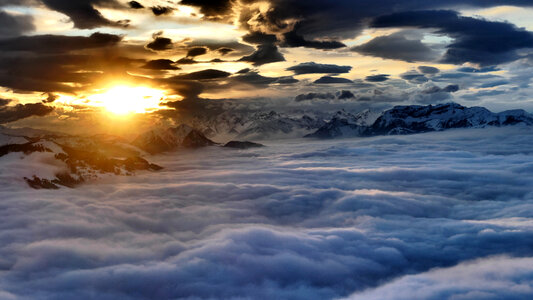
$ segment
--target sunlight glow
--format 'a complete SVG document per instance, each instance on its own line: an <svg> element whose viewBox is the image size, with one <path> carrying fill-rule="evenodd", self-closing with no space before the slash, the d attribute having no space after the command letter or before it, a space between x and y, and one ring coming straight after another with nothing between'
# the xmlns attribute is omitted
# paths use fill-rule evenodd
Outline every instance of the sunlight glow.
<svg viewBox="0 0 533 300"><path fill-rule="evenodd" d="M120 86L115 86L100 94L95 94L88 97L94 106L103 107L108 111L115 114L122 115L133 113L146 113L156 110L160 108L159 104L161 99L164 98L164 92L161 90L140 86L136 86L118 85Z"/></svg>

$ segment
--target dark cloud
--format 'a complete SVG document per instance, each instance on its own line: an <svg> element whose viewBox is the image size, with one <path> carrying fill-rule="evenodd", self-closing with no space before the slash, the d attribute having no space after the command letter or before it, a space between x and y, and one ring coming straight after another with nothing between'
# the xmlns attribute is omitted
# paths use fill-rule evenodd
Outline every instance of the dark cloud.
<svg viewBox="0 0 533 300"><path fill-rule="evenodd" d="M296 96L294 100L297 102L312 100L317 99L327 100L330 99L335 99L335 95L331 93L308 93L304 94L301 94Z"/></svg>
<svg viewBox="0 0 533 300"><path fill-rule="evenodd" d="M401 74L400 77L405 80L415 84L418 84L427 82L429 80L424 74L411 72L408 72Z"/></svg>
<svg viewBox="0 0 533 300"><path fill-rule="evenodd" d="M41 102L46 103L51 103L58 99L60 97L52 93L48 93L47 96L48 97Z"/></svg>
<svg viewBox="0 0 533 300"><path fill-rule="evenodd" d="M116 26L123 27L127 25L127 21L112 21L105 18L99 11L94 8L94 5L98 5L114 7L121 7L120 3L114 0L78 0L74 1L68 0L41 0L45 5L51 9L62 13L70 17L76 28L85 29L91 29L104 26Z"/></svg>
<svg viewBox="0 0 533 300"><path fill-rule="evenodd" d="M176 76L174 78L178 79L187 80L202 80L217 79L229 77L232 74L227 72L213 69L206 69L208 70L204 70Z"/></svg>
<svg viewBox="0 0 533 300"><path fill-rule="evenodd" d="M389 80L390 75L386 74L380 74L376 75L371 75L366 77L365 80L365 81L372 82L383 82Z"/></svg>
<svg viewBox="0 0 533 300"><path fill-rule="evenodd" d="M256 31L247 34L242 37L242 40L247 43L254 44L273 44L277 42L277 38L275 35L271 34L267 34L262 32Z"/></svg>
<svg viewBox="0 0 533 300"><path fill-rule="evenodd" d="M33 17L28 15L13 15L6 12L0 10L0 37L7 37L16 36L35 30L35 27L33 23Z"/></svg>
<svg viewBox="0 0 533 300"><path fill-rule="evenodd" d="M227 18L227 14L231 13L232 4L231 0L181 0L180 4L192 6L200 8L200 12L204 15L204 18L211 20L222 20Z"/></svg>
<svg viewBox="0 0 533 300"><path fill-rule="evenodd" d="M223 55L239 56L251 54L255 49L255 48L247 44L241 43L235 40L233 41L223 41L208 39L196 39L191 41L187 41L184 45L184 48L197 47L203 47L207 48L211 51L216 51ZM218 49L222 49L222 52L218 51ZM231 49L233 51L227 51Z"/></svg>
<svg viewBox="0 0 533 300"><path fill-rule="evenodd" d="M433 75L438 73L441 71L438 68L429 66L418 66L417 68L419 72L423 73L424 74Z"/></svg>
<svg viewBox="0 0 533 300"><path fill-rule="evenodd" d="M224 56L225 55L229 54L231 52L235 51L234 49L226 47L222 47L215 50L220 53L220 54Z"/></svg>
<svg viewBox="0 0 533 300"><path fill-rule="evenodd" d="M249 72L252 70L249 68L244 68L246 69L242 69L236 72L238 74L244 74Z"/></svg>
<svg viewBox="0 0 533 300"><path fill-rule="evenodd" d="M300 81L291 76L283 76L278 78L277 79L275 83L282 84L292 84L297 83Z"/></svg>
<svg viewBox="0 0 533 300"><path fill-rule="evenodd" d="M0 98L0 107L3 106L5 106L11 102L11 100L7 99Z"/></svg>
<svg viewBox="0 0 533 300"><path fill-rule="evenodd" d="M349 73L352 68L351 66L342 66L331 64L319 64L312 62L305 62L288 68L285 70L292 71L297 75L304 74L334 74Z"/></svg>
<svg viewBox="0 0 533 300"><path fill-rule="evenodd" d="M266 85L271 84L277 81L277 78L273 77L268 77L260 75L258 72L253 71L249 71L245 73L242 73L232 78L235 81L248 84L255 85Z"/></svg>
<svg viewBox="0 0 533 300"><path fill-rule="evenodd" d="M143 68L155 70L179 70L180 68L176 66L175 66L173 61L168 59L159 59L155 60L151 60L146 63L143 67Z"/></svg>
<svg viewBox="0 0 533 300"><path fill-rule="evenodd" d="M172 40L169 38L158 36L156 36L153 41L146 45L147 48L152 50L155 51L162 51L167 50L172 48L173 46Z"/></svg>
<svg viewBox="0 0 533 300"><path fill-rule="evenodd" d="M245 69L236 73L237 75L232 77L232 82L237 83L242 83L252 85L256 85L261 86L259 85L281 84L285 85L292 84L299 82L299 81L291 76L273 77L269 77L261 75L257 71L253 71L249 69Z"/></svg>
<svg viewBox="0 0 533 300"><path fill-rule="evenodd" d="M60 92L67 93L84 90L88 87L99 83L107 77L120 78L127 78L131 77L123 70L134 69L134 65L138 65L145 61L127 58L122 56L121 52L114 48L97 48L85 49L83 54L72 54L64 49L69 47L68 42L63 45L54 44L49 47L63 47L63 49L56 49L36 48L45 51L57 51L49 53L33 53L29 54L25 52L7 53L0 54L0 86L20 91L34 91L50 93ZM84 45L74 45L75 50ZM37 41L42 40L41 36L36 36ZM64 40L54 38L50 41L56 40L60 42ZM36 41L31 41L28 45L33 45Z"/></svg>
<svg viewBox="0 0 533 300"><path fill-rule="evenodd" d="M33 103L29 104L19 104L12 106L0 105L0 124L10 123L15 121L33 116L44 116L52 112L54 109L41 103Z"/></svg>
<svg viewBox="0 0 533 300"><path fill-rule="evenodd" d="M355 98L355 96L351 91L345 90L341 90L343 91L337 92L337 99L342 100Z"/></svg>
<svg viewBox="0 0 533 300"><path fill-rule="evenodd" d="M364 55L390 59L401 60L409 62L424 61L434 61L438 56L437 52L421 42L420 40L409 39L404 33L400 32L385 36L377 37L366 43L352 48L351 50Z"/></svg>
<svg viewBox="0 0 533 300"><path fill-rule="evenodd" d="M182 58L176 61L177 64L184 64L182 65L190 64L194 64L199 63L192 58L185 57L183 58Z"/></svg>
<svg viewBox="0 0 533 300"><path fill-rule="evenodd" d="M242 57L239 61L251 62L254 66L258 66L270 63L285 61L284 57L278 50L277 46L270 44L266 44L262 45L258 45L257 50L253 53L247 56Z"/></svg>
<svg viewBox="0 0 533 300"><path fill-rule="evenodd" d="M519 28L509 23L491 21L469 17L459 16L457 12L441 10L434 11L416 11L399 13L378 17L372 22L372 26L380 28L395 27L412 27L436 29L438 34L446 34L455 40L449 46L441 62L445 63L460 64L468 62L476 63L482 66L488 66L513 61L519 58L518 50L533 47L533 33Z"/></svg>
<svg viewBox="0 0 533 300"><path fill-rule="evenodd" d="M284 47L303 47L319 49L336 49L346 47L344 43L337 41L329 41L307 40L293 31L283 34L283 41L281 45Z"/></svg>
<svg viewBox="0 0 533 300"><path fill-rule="evenodd" d="M190 49L189 49L186 56L189 57L194 57L206 54L207 52L207 48L201 47L195 47Z"/></svg>
<svg viewBox="0 0 533 300"><path fill-rule="evenodd" d="M459 91L459 85L455 84L451 84L443 88L441 88L437 86L432 86L428 87L422 91L422 93L427 94L442 93L440 92L449 93L453 93Z"/></svg>
<svg viewBox="0 0 533 300"><path fill-rule="evenodd" d="M173 8L169 7L159 6L155 6L150 8L153 14L157 16L169 14L173 11Z"/></svg>
<svg viewBox="0 0 533 300"><path fill-rule="evenodd" d="M335 77L328 76L324 76L313 82L316 84L340 84L353 83L353 81L349 80L350 79Z"/></svg>
<svg viewBox="0 0 533 300"><path fill-rule="evenodd" d="M129 1L128 4L131 7L129 8L137 9L141 9L145 7L140 3L136 1Z"/></svg>
<svg viewBox="0 0 533 300"><path fill-rule="evenodd" d="M163 84L174 91L185 99L192 100L198 99L199 95L205 90L205 86L201 83L197 81L190 80L186 80L182 79L177 76L172 77L154 80L158 83ZM170 102L165 105L170 107L177 108L176 102Z"/></svg>
<svg viewBox="0 0 533 300"><path fill-rule="evenodd" d="M60 53L72 51L104 47L113 46L117 45L122 40L121 36L111 34L99 33L92 33L89 37L79 36L45 35L29 36L23 36L7 39L0 40L0 50L5 51L23 51L41 53Z"/></svg>

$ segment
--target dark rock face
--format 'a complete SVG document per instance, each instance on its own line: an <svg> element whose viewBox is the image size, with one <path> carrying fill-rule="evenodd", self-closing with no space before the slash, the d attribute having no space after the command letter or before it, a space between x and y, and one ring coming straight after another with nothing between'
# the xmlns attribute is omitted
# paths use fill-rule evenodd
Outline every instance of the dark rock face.
<svg viewBox="0 0 533 300"><path fill-rule="evenodd" d="M229 148L242 149L246 149L253 148L264 147L264 145L257 143L246 141L230 141L223 146Z"/></svg>
<svg viewBox="0 0 533 300"><path fill-rule="evenodd" d="M196 130L191 130L191 132L190 133L186 135L181 144L182 147L191 148L196 148L210 146L215 145L215 143L204 136L203 134Z"/></svg>
<svg viewBox="0 0 533 300"><path fill-rule="evenodd" d="M0 157L12 152L21 152L25 154L29 154L35 152L51 152L50 150L46 148L42 145L29 142L30 143L20 144L10 144L2 146L0 146Z"/></svg>
<svg viewBox="0 0 533 300"><path fill-rule="evenodd" d="M214 145L217 144L205 137L203 133L186 125L181 125L174 128L151 130L140 135L132 142L132 144L149 153L154 154L164 152L177 150L179 148L196 148Z"/></svg>
<svg viewBox="0 0 533 300"><path fill-rule="evenodd" d="M51 181L47 179L42 179L34 175L32 179L25 177L24 178L24 179L32 189L59 189L59 187Z"/></svg>

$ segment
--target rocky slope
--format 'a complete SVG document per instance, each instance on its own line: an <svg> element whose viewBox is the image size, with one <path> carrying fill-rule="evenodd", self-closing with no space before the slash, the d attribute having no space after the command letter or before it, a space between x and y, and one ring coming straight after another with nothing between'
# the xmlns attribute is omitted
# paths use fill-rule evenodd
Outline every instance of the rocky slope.
<svg viewBox="0 0 533 300"><path fill-rule="evenodd" d="M149 131L141 134L131 143L147 152L152 154L176 150L179 148L195 148L214 145L216 144L205 136L205 135L199 131L187 125L182 124L175 128L155 129Z"/></svg>
<svg viewBox="0 0 533 300"><path fill-rule="evenodd" d="M154 171L161 170L160 166L151 163L142 157L142 151L136 148L119 138L107 136L77 137L65 135L25 136L16 136L0 132L0 164L4 170L22 178L33 188L56 189L62 186L72 188L84 182L90 181L109 174L116 175L132 175L137 171L143 170Z"/></svg>

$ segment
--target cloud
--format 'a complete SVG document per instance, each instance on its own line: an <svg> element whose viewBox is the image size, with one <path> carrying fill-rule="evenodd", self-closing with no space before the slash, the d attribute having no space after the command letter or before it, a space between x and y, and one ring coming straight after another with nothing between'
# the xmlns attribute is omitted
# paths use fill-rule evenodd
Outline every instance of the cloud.
<svg viewBox="0 0 533 300"><path fill-rule="evenodd" d="M151 60L146 63L143 67L143 68L157 70L176 70L180 69L179 67L175 66L173 61L168 59L159 59L155 60Z"/></svg>
<svg viewBox="0 0 533 300"><path fill-rule="evenodd" d="M369 291L355 294L346 299L389 299L394 300L407 299L511 299L528 298L532 292L529 287L533 284L533 270L530 266L533 262L531 258L496 257L471 261L449 268L436 269L425 273L414 275L408 275L376 289Z"/></svg>
<svg viewBox="0 0 533 300"><path fill-rule="evenodd" d="M418 66L417 68L420 73L431 75L437 74L441 71L438 68L429 66Z"/></svg>
<svg viewBox="0 0 533 300"><path fill-rule="evenodd" d="M205 80L214 79L225 78L231 75L232 74L224 71L223 71L212 69L206 69L208 70L203 70L186 74L174 76L174 78L185 80Z"/></svg>
<svg viewBox="0 0 533 300"><path fill-rule="evenodd" d="M155 6L150 8L153 14L156 16L164 15L172 13L173 9L174 8L169 7L159 6Z"/></svg>
<svg viewBox="0 0 533 300"><path fill-rule="evenodd" d="M142 4L136 1L129 1L128 4L130 7L131 8L136 9L140 9L145 8Z"/></svg>
<svg viewBox="0 0 533 300"><path fill-rule="evenodd" d="M405 61L409 62L426 61L435 61L438 57L439 53L423 43L419 40L411 39L403 32L399 32L390 35L377 37L364 44L351 48L351 50L364 55Z"/></svg>
<svg viewBox="0 0 533 300"><path fill-rule="evenodd" d="M169 38L159 36L155 36L153 41L147 44L145 47L154 51L162 51L170 49L173 47L172 40Z"/></svg>
<svg viewBox="0 0 533 300"><path fill-rule="evenodd" d="M0 11L0 37L8 37L17 36L35 30L35 27L33 23L33 17L29 15L13 15L1 10Z"/></svg>
<svg viewBox="0 0 533 300"><path fill-rule="evenodd" d="M222 55L226 55L236 50L234 50L234 49L226 47L222 47L215 50L220 53Z"/></svg>
<svg viewBox="0 0 533 300"><path fill-rule="evenodd" d="M117 45L122 39L122 37L118 35L102 33L96 32L87 37L83 36L44 35L26 36L22 36L0 40L0 50L5 51L25 51L39 53L62 53L77 50L90 49L113 46Z"/></svg>
<svg viewBox="0 0 533 300"><path fill-rule="evenodd" d="M401 78L412 83L417 84L423 83L429 81L429 79L423 74L415 72L410 71L399 75Z"/></svg>
<svg viewBox="0 0 533 300"><path fill-rule="evenodd" d="M334 74L349 73L352 68L351 66L342 66L331 64L319 64L312 62L305 62L288 68L285 70L292 71L297 75L306 74Z"/></svg>
<svg viewBox="0 0 533 300"><path fill-rule="evenodd" d="M324 76L314 81L315 84L341 84L352 83L354 82L350 80L345 78L335 77L328 76Z"/></svg>
<svg viewBox="0 0 533 300"><path fill-rule="evenodd" d="M346 90L341 90L343 91L337 92L337 99L342 100L346 99L350 99L355 98L355 94L350 91Z"/></svg>
<svg viewBox="0 0 533 300"><path fill-rule="evenodd" d="M533 293L530 288L531 268L532 210L531 185L533 178L532 152L533 136L528 128L502 128L459 130L437 133L328 141L267 141L266 147L243 151L225 151L217 148L164 154L153 158L165 166L164 171L120 178L110 177L74 189L42 192L29 189L19 175L30 176L37 170L57 170L51 153L38 153L27 156L13 153L1 157L2 231L0 247L0 295L25 299L172 299L176 298L330 299L349 297L368 299L438 299L448 296L479 298L529 298ZM203 101L181 101L183 107Z"/></svg>
<svg viewBox="0 0 533 300"><path fill-rule="evenodd" d="M306 94L301 94L296 96L295 99L296 102L306 101L316 99L326 99L324 100L331 99L335 99L335 95L331 93L308 93Z"/></svg>
<svg viewBox="0 0 533 300"><path fill-rule="evenodd" d="M460 89L458 85L448 85L447 87L441 88L437 86L432 86L428 87L421 92L423 93L428 94L441 93L439 92L451 93L459 91L459 89Z"/></svg>
<svg viewBox="0 0 533 300"><path fill-rule="evenodd" d="M48 8L62 13L68 16L73 22L75 27L81 29L91 29L106 26L123 27L127 25L126 20L118 21L112 21L104 17L98 10L94 8L94 5L102 5L110 7L121 7L120 3L114 0L80 0L76 1L64 0L41 0Z"/></svg>
<svg viewBox="0 0 533 300"><path fill-rule="evenodd" d="M448 48L441 62L445 63L460 64L468 62L474 63L484 66L489 66L513 61L519 58L518 50L526 48L533 48L533 34L527 30L519 28L509 23L485 20L461 16L456 12L447 10L430 10L428 11L416 11L397 13L376 18L372 23L373 27L381 28L396 27L415 27L428 29L433 28L440 34L444 34L454 39Z"/></svg>
<svg viewBox="0 0 533 300"><path fill-rule="evenodd" d="M200 8L200 12L203 14L205 19L212 20L223 20L227 19L225 15L231 12L232 5L230 0L181 0L179 4L194 6Z"/></svg>
<svg viewBox="0 0 533 300"><path fill-rule="evenodd" d="M18 104L14 106L7 106L4 98L2 104L0 107L0 124L10 123L15 121L33 116L43 116L47 115L53 111L54 109L41 103L23 104Z"/></svg>
<svg viewBox="0 0 533 300"><path fill-rule="evenodd" d="M486 73L490 72L499 71L500 69L496 67L492 66L490 67L479 68L467 67L462 67L457 69L458 72L473 73Z"/></svg>
<svg viewBox="0 0 533 300"><path fill-rule="evenodd" d="M383 82L389 80L390 75L386 74L379 74L377 75L371 75L366 77L365 80L369 82Z"/></svg>
<svg viewBox="0 0 533 300"><path fill-rule="evenodd" d="M207 53L207 49L203 47L195 47L190 49L189 49L186 56L189 57L194 57L206 54Z"/></svg>
<svg viewBox="0 0 533 300"><path fill-rule="evenodd" d="M283 38L282 47L304 47L311 48L328 50L329 49L336 49L346 47L344 43L337 41L312 40L310 41L305 39L294 31L283 34Z"/></svg>
<svg viewBox="0 0 533 300"><path fill-rule="evenodd" d="M257 50L253 53L247 56L242 57L239 61L251 62L254 66L258 66L270 63L285 61L284 57L278 50L277 46L270 44L266 44L262 45L258 45Z"/></svg>
<svg viewBox="0 0 533 300"><path fill-rule="evenodd" d="M276 35L263 33L264 32L255 31L247 34L242 37L242 40L247 43L254 44L273 44L277 42L277 38Z"/></svg>

